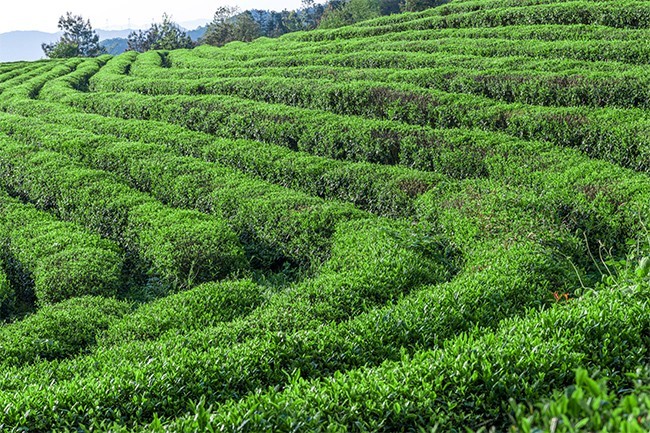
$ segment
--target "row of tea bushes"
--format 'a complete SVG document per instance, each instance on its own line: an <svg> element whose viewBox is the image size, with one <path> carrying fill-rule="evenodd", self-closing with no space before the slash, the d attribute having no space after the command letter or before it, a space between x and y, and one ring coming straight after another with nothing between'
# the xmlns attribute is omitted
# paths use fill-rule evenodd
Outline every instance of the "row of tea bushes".
<svg viewBox="0 0 650 433"><path fill-rule="evenodd" d="M510 425L508 399L518 402L539 399L555 388L570 385L577 367L586 366L615 374L632 370L645 358L650 326L647 297L642 289L621 293L612 289L545 311L532 311L523 317L503 321L496 331L479 334L462 334L433 351L425 351L374 367L335 373L329 378L308 381L296 374L281 392L270 389L218 407L210 414L202 407L168 426L170 430L189 431L197 427L200 419L215 429L247 431L304 429L309 430L334 430L359 429L376 431L415 430L433 425L446 430L492 426L504 430ZM195 416L203 410L202 418Z"/></svg>
<svg viewBox="0 0 650 433"><path fill-rule="evenodd" d="M188 130L176 125L133 119L125 120L78 112L66 107L40 101L30 101L11 102L5 107L8 111L34 119L38 118L56 125L67 126L113 136L119 139L155 144L177 153L204 159L289 188L302 191L313 196L349 202L362 209L386 216L408 216L414 214L413 200L446 177L437 174L395 166L384 166L361 162L339 161L290 150L283 146L244 140L216 139L208 134ZM25 134L23 139L30 140L34 133L42 127L37 125L38 121L24 119L19 122L27 126L19 133L15 124L3 123L17 135ZM57 136L55 125L47 129L52 137ZM75 157L83 157L84 151L76 151ZM73 150L66 146L68 152Z"/></svg>
<svg viewBox="0 0 650 433"><path fill-rule="evenodd" d="M379 364L386 359L399 359L407 352L437 345L454 336L459 329L473 330L475 326L497 326L501 318L520 314L522 305L537 307L548 304L550 283L547 279L563 271L569 277L573 269L560 270L539 247L532 244L504 248L497 243L485 244L471 260L471 271L449 283L413 291L419 284L436 281L441 277L431 273L437 262L421 262L437 245L414 236L412 229L386 222L359 222L342 229L336 243L340 245L323 276L294 291L272 298L265 307L238 321L181 334L176 331L157 340L100 348L91 355L61 364L56 372L48 371L46 365L15 371L13 381L4 383L4 398L13 394L16 399L5 412L3 422L9 426L25 425L34 428L54 422L60 427L98 424L102 422L137 423L151 421L153 415L170 416L183 410L179 402L209 394L209 404L241 396L267 386L283 384L290 380L286 373L294 371L307 378L320 377L334 371ZM56 380L57 385L47 392L56 396L59 406L54 410L40 403L45 396L38 388L37 382ZM118 357L124 367L118 375L111 374L110 383L105 370ZM502 278L511 281L507 293L494 287ZM19 385L21 375L29 375L32 385L27 389ZM398 303L381 307L381 302L401 293ZM26 408L38 404L43 408L23 418ZM363 311L374 298L380 308ZM341 307L355 318L350 321L343 320ZM379 270L386 275L379 285L374 282ZM400 247L387 257L390 243ZM359 292L363 279L367 279L367 288ZM336 273L342 278L331 289L326 288L336 282ZM384 261L369 260L369 253ZM353 251L358 260L348 260ZM357 247L361 240L366 244L364 248ZM63 417L60 408L68 408ZM414 266L421 271L408 270ZM391 260L399 260L388 267Z"/></svg>
<svg viewBox="0 0 650 433"><path fill-rule="evenodd" d="M228 168L194 158L179 156L159 145L130 142L123 142L118 139L62 126L53 126L36 119L0 114L0 122L13 138L47 149L62 152L78 158L87 165L117 174L135 189L146 192L166 205L176 208L194 209L217 216L228 224L240 239L255 267L262 269L280 267L287 261L306 269L318 264L328 257L331 236L339 222L368 216L350 205L319 199L253 178Z"/></svg>
<svg viewBox="0 0 650 433"><path fill-rule="evenodd" d="M2 260L9 276L9 283L5 278L3 285L2 319L23 314L33 309L34 301L41 306L62 301L69 298L86 295L117 296L123 282L124 257L121 249L113 242L103 239L75 224L60 221L48 214L8 196L3 191L0 200L0 233L2 240Z"/></svg>
<svg viewBox="0 0 650 433"><path fill-rule="evenodd" d="M133 190L106 172L84 168L59 153L39 151L33 147L5 138L0 152L2 185L10 191L34 203L39 207L53 211L60 218L78 223L99 234L115 241L124 248L127 255L127 272L137 280L146 277L149 283L162 289L189 287L195 283L222 278L234 272L247 269L248 265L243 249L236 236L223 219L193 211L172 209L161 204L147 195Z"/></svg>

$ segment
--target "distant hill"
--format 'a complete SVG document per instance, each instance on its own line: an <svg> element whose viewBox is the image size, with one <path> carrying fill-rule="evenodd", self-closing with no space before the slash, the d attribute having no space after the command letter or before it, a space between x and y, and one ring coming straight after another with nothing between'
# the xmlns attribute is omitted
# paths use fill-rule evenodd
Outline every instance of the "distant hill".
<svg viewBox="0 0 650 433"><path fill-rule="evenodd" d="M127 38L113 38L100 41L100 45L104 47L108 54L117 55L122 53L126 51L128 46Z"/></svg>
<svg viewBox="0 0 650 433"><path fill-rule="evenodd" d="M197 29L187 31L187 33L193 41L196 41L204 35L207 29L207 25L206 25L196 28Z"/></svg>
<svg viewBox="0 0 650 433"><path fill-rule="evenodd" d="M48 43L56 41L61 36L61 32L51 33L36 31L11 31L13 32L0 33L0 62L27 61L39 60L45 58L44 54L41 48L42 43ZM105 47L110 54L116 55L125 51L127 47L127 37L134 29L116 30L107 30L97 29L96 31L100 38L100 44ZM192 30L188 30L188 35L195 41L199 39L205 32L207 27L205 26Z"/></svg>
<svg viewBox="0 0 650 433"><path fill-rule="evenodd" d="M195 20L185 21L177 23L182 27L182 28L188 30L188 34L189 33L189 29L194 29L198 30L199 28L207 26L207 24L212 20L210 19L197 19Z"/></svg>
<svg viewBox="0 0 650 433"><path fill-rule="evenodd" d="M56 42L62 33L51 33L36 31L11 31L13 32L0 33L0 62L25 61L31 61L45 58L44 54L41 48L42 43ZM97 33L102 41L102 45L110 47L109 52L113 54L118 54L122 52L126 49L126 38L132 30L128 29L124 30L104 30L98 29ZM117 48L125 47L120 51L115 51ZM123 38L123 43L115 39Z"/></svg>
<svg viewBox="0 0 650 433"><path fill-rule="evenodd" d="M36 60L45 58L44 54L41 48L41 43L49 43L55 41L60 37L60 33L49 33L37 31L14 31L0 34L0 62L7 62L25 60Z"/></svg>

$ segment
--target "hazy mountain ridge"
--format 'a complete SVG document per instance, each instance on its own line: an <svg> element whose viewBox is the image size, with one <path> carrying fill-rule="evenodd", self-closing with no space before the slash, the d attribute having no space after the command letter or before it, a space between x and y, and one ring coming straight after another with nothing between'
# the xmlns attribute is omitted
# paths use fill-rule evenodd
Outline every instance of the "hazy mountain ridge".
<svg viewBox="0 0 650 433"><path fill-rule="evenodd" d="M43 42L48 43L56 41L60 37L60 33L51 33L36 31L11 31L13 32L0 33L0 62L8 62L26 60L36 60L45 58L41 45Z"/></svg>
<svg viewBox="0 0 650 433"><path fill-rule="evenodd" d="M58 40L62 32L51 33L38 31L12 31L10 32L0 33L0 62L27 61L37 60L46 58L41 47L41 43L49 43ZM100 38L101 45L105 47L110 54L119 54L125 51L127 46L126 37L135 29L115 30L107 30L97 29L96 31ZM198 39L205 31L205 27L201 27L187 32L194 40Z"/></svg>

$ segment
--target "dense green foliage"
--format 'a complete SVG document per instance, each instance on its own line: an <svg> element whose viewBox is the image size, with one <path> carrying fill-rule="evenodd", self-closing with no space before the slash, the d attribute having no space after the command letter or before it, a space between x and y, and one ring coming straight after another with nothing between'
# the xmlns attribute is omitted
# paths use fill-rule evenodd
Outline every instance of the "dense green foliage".
<svg viewBox="0 0 650 433"><path fill-rule="evenodd" d="M135 31L130 33L127 40L128 46L128 50L139 52L164 49L169 50L187 48L192 48L194 44L190 37L175 23L171 19L168 15L164 14L162 23L153 23L149 29Z"/></svg>
<svg viewBox="0 0 650 433"><path fill-rule="evenodd" d="M640 432L649 429L650 301L650 77L645 67L650 57L650 2L642 0L454 0L447 2L406 2L402 7L415 12L383 16L395 4L354 0L324 14L329 21L378 17L336 29L293 33L284 37L176 50L161 44L158 50L92 58L0 65L0 431L387 431ZM214 17L213 30L228 36L235 26L225 15Z"/></svg>
<svg viewBox="0 0 650 433"><path fill-rule="evenodd" d="M606 380L602 379L596 381L589 377L585 369L576 369L576 382L561 393L557 392L552 399L547 399L534 407L521 404L515 407L518 427L516 431L531 432L533 428L554 429L558 432L586 431L597 432L625 431L641 433L650 430L650 396L648 392L648 367L639 369L630 375L634 380L634 389L624 393L608 392Z"/></svg>
<svg viewBox="0 0 650 433"><path fill-rule="evenodd" d="M84 21L83 17L67 12L65 16L60 17L58 23L58 27L63 33L58 42L48 44L43 43L42 48L46 56L50 58L92 57L105 53L104 49L99 43L99 37L93 29L89 20Z"/></svg>

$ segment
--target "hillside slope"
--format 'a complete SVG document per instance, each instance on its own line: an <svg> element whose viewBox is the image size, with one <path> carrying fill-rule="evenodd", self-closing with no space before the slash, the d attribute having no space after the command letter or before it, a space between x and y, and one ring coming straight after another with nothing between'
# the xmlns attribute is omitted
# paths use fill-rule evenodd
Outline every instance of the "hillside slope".
<svg viewBox="0 0 650 433"><path fill-rule="evenodd" d="M0 431L469 431L648 431L649 425L647 393L650 335L648 233L650 222L650 75L650 0L458 0L423 12L385 17L334 30L317 30L222 47L0 65L0 372ZM609 379L609 395L585 375Z"/></svg>

